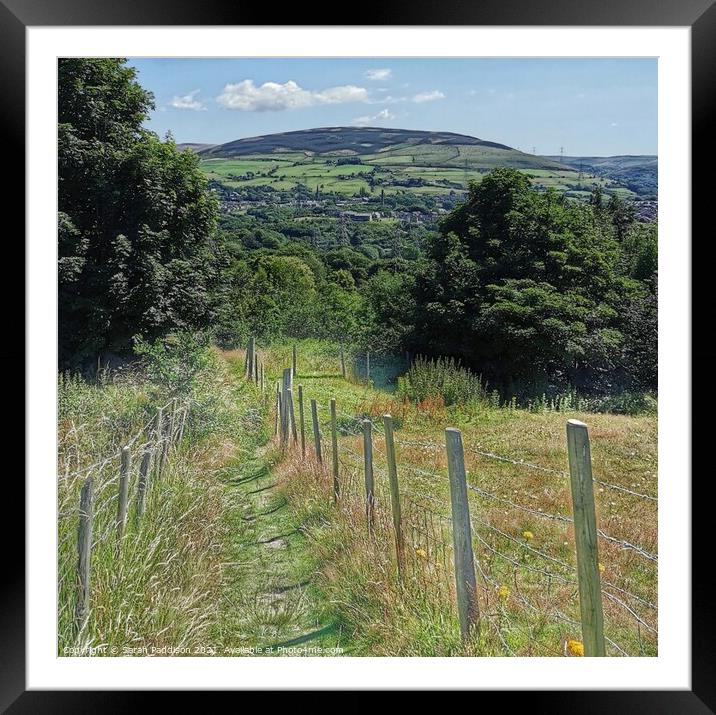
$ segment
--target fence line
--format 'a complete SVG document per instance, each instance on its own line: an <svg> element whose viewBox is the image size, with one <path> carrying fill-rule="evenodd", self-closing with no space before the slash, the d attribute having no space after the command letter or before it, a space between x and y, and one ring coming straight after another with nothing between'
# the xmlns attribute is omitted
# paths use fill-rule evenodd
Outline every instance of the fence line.
<svg viewBox="0 0 716 715"><path fill-rule="evenodd" d="M61 608L72 608L74 615L74 631L78 638L84 633L92 614L92 553L112 537L114 544L110 558L120 559L124 542L129 537L125 527L131 517L138 528L144 517L147 495L153 483L160 481L172 452L182 440L191 402L173 399L163 405L132 435L123 441L122 447L106 458L72 471L64 470L58 477L62 489L58 514L58 566ZM74 568L69 547L74 541L77 545L77 560ZM79 496L70 487L81 484ZM111 468L111 475L105 474Z"/></svg>
<svg viewBox="0 0 716 715"><path fill-rule="evenodd" d="M452 459L459 487L461 469L465 472L464 488L465 498L456 497L457 503L449 510L450 456L448 452L448 469L436 463L435 470L422 469L400 458L400 448L418 447L433 451L443 462L446 446L436 442L396 438L391 416L385 414L382 424L364 411L369 401L358 399L347 409L355 409L352 414L341 410L334 397L327 398L330 415L331 466L324 465L327 481L332 480L331 494L338 507L355 516L354 506L363 505L364 518L371 531L391 532L395 545L394 558L397 578L426 586L430 582L446 585L446 578L434 579L439 570L446 577L450 567L455 566L458 613L464 637L468 637L479 620L478 598L472 607L471 595L486 587L484 597L490 599L489 588L500 589L499 582L491 577L479 553L473 557L474 568L485 586L479 587L468 567L473 542L493 558L510 565L513 580L521 573L544 579L547 596L555 588L570 588L576 597L586 578L575 565L548 553L480 518L481 507L469 507L469 495L573 529L576 518L522 504L476 485L470 478L471 470L465 469L464 456ZM580 618L572 618L553 607L546 612L528 601L515 586L514 599L529 604L529 610L563 624L581 629L586 655L605 655L605 645L614 653L628 655L626 650L603 632L597 619L596 626L592 615L601 613L602 601L610 607L604 616L609 624L615 608L636 625L641 639L641 629L655 636L658 630L635 609L635 603L656 613L657 607L651 600L613 583L596 578L578 601L583 607ZM462 452L567 479L571 472L543 466L526 460L495 453L478 445L465 444ZM423 490L417 493L402 486L398 477L405 472L425 478L445 489L447 502ZM593 533L596 540L604 540L657 564L658 556L643 547L594 527ZM591 477L585 483L615 490L631 497L657 503L656 497ZM315 457L322 464L322 437L316 398L311 400ZM490 543L483 531L512 544L518 551L516 556L508 554ZM496 592L499 619L514 620ZM498 623L492 623L506 652L514 654ZM559 567L553 571L524 560L528 555ZM456 535L456 513L463 535L452 543L445 533ZM594 554L590 562L590 577L602 569ZM459 430L448 430L446 438L459 439Z"/></svg>

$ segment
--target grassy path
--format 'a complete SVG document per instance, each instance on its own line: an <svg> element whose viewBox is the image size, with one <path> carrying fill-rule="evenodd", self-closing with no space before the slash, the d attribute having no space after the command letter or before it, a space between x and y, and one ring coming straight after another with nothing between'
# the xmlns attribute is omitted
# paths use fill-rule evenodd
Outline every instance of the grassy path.
<svg viewBox="0 0 716 715"><path fill-rule="evenodd" d="M219 605L216 639L223 650L216 655L338 655L337 647L347 653L347 646L336 618L312 582L316 566L306 528L282 491L273 470L281 456L257 433L223 472L222 478L229 489L235 491L231 516L230 560L225 566L224 588Z"/></svg>

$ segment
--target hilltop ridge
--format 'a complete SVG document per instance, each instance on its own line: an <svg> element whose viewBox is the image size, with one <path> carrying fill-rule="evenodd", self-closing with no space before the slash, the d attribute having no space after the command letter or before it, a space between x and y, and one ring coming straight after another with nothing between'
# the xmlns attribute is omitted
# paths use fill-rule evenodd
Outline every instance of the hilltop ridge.
<svg viewBox="0 0 716 715"><path fill-rule="evenodd" d="M516 151L507 145L466 135L450 132L367 127L352 127L338 126L301 130L244 138L201 149L199 153L206 157L227 157L266 153L300 151L323 155L368 155L396 148L422 145L467 146L480 146L507 151Z"/></svg>

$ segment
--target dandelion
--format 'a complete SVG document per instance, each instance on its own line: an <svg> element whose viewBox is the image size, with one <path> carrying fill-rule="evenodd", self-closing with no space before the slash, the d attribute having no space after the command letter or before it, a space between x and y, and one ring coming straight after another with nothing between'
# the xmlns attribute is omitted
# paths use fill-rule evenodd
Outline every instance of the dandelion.
<svg viewBox="0 0 716 715"><path fill-rule="evenodd" d="M498 596L501 600L505 601L509 596L510 592L508 587L505 585L501 585L498 591Z"/></svg>
<svg viewBox="0 0 716 715"><path fill-rule="evenodd" d="M530 531L527 530L522 533L523 538L528 541L532 540L534 538L534 534Z"/></svg>
<svg viewBox="0 0 716 715"><path fill-rule="evenodd" d="M426 559L427 558L427 554L425 550L421 548L417 548L415 551L416 555L417 556L422 559Z"/></svg>
<svg viewBox="0 0 716 715"><path fill-rule="evenodd" d="M572 656L583 657L584 655L584 647L581 641L569 639L567 643L567 649Z"/></svg>
<svg viewBox="0 0 716 715"><path fill-rule="evenodd" d="M603 563L599 562L598 565L599 572L602 573L605 571L605 567Z"/></svg>

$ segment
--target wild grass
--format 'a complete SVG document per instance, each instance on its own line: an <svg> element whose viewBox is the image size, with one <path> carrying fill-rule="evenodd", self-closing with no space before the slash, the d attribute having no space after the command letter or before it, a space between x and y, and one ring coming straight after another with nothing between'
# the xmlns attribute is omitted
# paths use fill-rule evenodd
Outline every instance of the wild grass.
<svg viewBox="0 0 716 715"><path fill-rule="evenodd" d="M137 458L133 460L128 524L119 549L114 528L119 461L118 450L147 423L171 394L139 372L102 378L97 385L63 376L59 389L59 653L74 654L102 645L98 654L138 654L170 647L190 656L204 642L231 647L312 637L321 643L345 645L347 654L415 656L482 655L563 656L580 632L564 422L572 416L589 424L598 526L607 537L599 540L608 655L655 655L657 651L657 562L648 557L657 554L657 423L654 414L631 416L561 410L502 407L487 398L449 401L434 391L414 400L341 376L338 346L320 341L300 341L295 382L304 386L306 449L266 442L273 429L273 389L284 368L290 366L293 342L258 349L268 379L265 393L243 378L244 350L215 354L193 384L191 413L183 440L169 456L163 477L152 488L143 521L136 521ZM444 428L459 427L465 448L481 625L467 642L461 640L457 623ZM73 627L76 556L77 495L87 467L99 462L93 470L99 511L93 552L90 620L81 635ZM405 547L403 572L399 574L391 513L382 419L389 412L394 420ZM362 419L372 420L376 506L374 529L367 529L363 475ZM329 399L338 401L340 501L333 503ZM313 459L313 434L309 411L310 398L317 399L324 463ZM280 550L262 544L277 535L286 543Z"/></svg>

